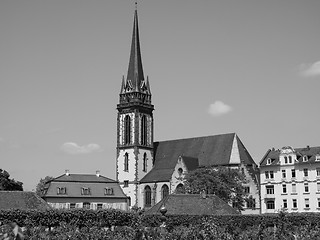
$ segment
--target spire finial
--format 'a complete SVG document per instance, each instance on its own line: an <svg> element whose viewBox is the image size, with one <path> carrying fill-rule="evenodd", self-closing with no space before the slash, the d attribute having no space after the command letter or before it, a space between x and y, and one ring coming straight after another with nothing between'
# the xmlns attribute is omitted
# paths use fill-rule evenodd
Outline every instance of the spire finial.
<svg viewBox="0 0 320 240"><path fill-rule="evenodd" d="M137 0L135 0L135 10L137 10Z"/></svg>

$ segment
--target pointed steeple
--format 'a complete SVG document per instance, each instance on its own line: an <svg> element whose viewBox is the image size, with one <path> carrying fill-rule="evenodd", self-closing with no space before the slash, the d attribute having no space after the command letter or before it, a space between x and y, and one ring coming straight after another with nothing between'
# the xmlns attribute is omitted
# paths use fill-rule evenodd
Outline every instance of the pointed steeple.
<svg viewBox="0 0 320 240"><path fill-rule="evenodd" d="M141 92L141 87L144 82L144 76L142 63L140 47L139 34L137 9L135 9L134 18L133 29L131 47L129 62L128 70L127 74L126 85L130 82L131 82L133 88L132 90L137 92Z"/></svg>

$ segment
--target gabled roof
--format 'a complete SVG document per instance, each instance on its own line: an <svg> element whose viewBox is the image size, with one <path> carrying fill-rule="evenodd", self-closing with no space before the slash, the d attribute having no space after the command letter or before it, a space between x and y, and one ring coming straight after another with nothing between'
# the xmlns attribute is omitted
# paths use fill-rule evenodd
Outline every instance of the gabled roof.
<svg viewBox="0 0 320 240"><path fill-rule="evenodd" d="M46 190L44 198L53 197L62 197L60 198L71 197L100 198L102 197L105 198L127 198L117 181L108 178L101 175L97 176L94 174L64 174L46 183L45 188ZM81 195L81 188L90 188L90 195ZM57 188L65 187L67 192L66 194L57 194ZM113 188L113 195L105 195L105 188Z"/></svg>
<svg viewBox="0 0 320 240"><path fill-rule="evenodd" d="M167 210L167 215L230 215L241 214L225 202L215 195L208 195L204 198L198 194L171 194L162 200L150 209L146 211L146 214L160 214L160 210L164 205Z"/></svg>
<svg viewBox="0 0 320 240"><path fill-rule="evenodd" d="M0 191L0 209L5 210L10 209L31 210L31 209L44 210L51 209L51 207L41 198L35 193L34 192L14 191Z"/></svg>
<svg viewBox="0 0 320 240"><path fill-rule="evenodd" d="M316 157L318 154L320 157L320 146L316 147L308 147L310 146L303 148L293 148L295 155L296 153L297 161L295 164L315 163ZM269 149L264 156L260 162L260 166L269 166L276 165L280 164L279 159L280 153L281 155L281 150L279 149ZM308 160L305 162L303 162L303 156L307 156ZM267 159L271 159L272 163L271 164L267 164Z"/></svg>
<svg viewBox="0 0 320 240"><path fill-rule="evenodd" d="M83 182L100 183L116 183L116 181L109 178L105 177L101 175L98 176L94 174L64 174L50 181L61 182Z"/></svg>
<svg viewBox="0 0 320 240"><path fill-rule="evenodd" d="M255 164L254 161L242 143L235 133L230 133L228 134L216 135L210 136L164 141L154 143L154 167L140 182L144 183L148 182L167 181L171 178L177 160L179 156L186 156L191 159L198 159L199 166L223 166L231 165L230 160L234 139L236 139L239 151L240 159L246 164Z"/></svg>

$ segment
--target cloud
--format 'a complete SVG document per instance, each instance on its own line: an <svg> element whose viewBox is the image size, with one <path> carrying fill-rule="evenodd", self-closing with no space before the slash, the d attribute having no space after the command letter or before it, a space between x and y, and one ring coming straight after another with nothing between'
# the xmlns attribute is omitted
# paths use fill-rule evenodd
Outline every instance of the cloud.
<svg viewBox="0 0 320 240"><path fill-rule="evenodd" d="M320 61L319 61L312 64L301 64L300 67L300 75L304 77L311 77L320 76Z"/></svg>
<svg viewBox="0 0 320 240"><path fill-rule="evenodd" d="M93 143L87 145L81 146L78 145L78 144L71 142L66 142L61 146L61 150L69 154L74 154L72 155L81 154L87 154L95 152L101 152L102 150L100 146L100 145Z"/></svg>
<svg viewBox="0 0 320 240"><path fill-rule="evenodd" d="M232 112L232 107L226 104L221 101L216 101L210 105L208 109L208 113L213 116L215 117L223 115L229 113L231 110Z"/></svg>

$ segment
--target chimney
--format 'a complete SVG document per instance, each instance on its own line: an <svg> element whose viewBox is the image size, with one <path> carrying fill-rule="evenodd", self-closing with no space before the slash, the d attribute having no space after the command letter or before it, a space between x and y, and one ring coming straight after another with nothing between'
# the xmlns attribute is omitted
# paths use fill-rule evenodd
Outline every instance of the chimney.
<svg viewBox="0 0 320 240"><path fill-rule="evenodd" d="M65 175L68 176L70 175L69 170L65 170Z"/></svg>
<svg viewBox="0 0 320 240"><path fill-rule="evenodd" d="M100 177L100 170L97 170L96 172L96 176L99 177Z"/></svg>

